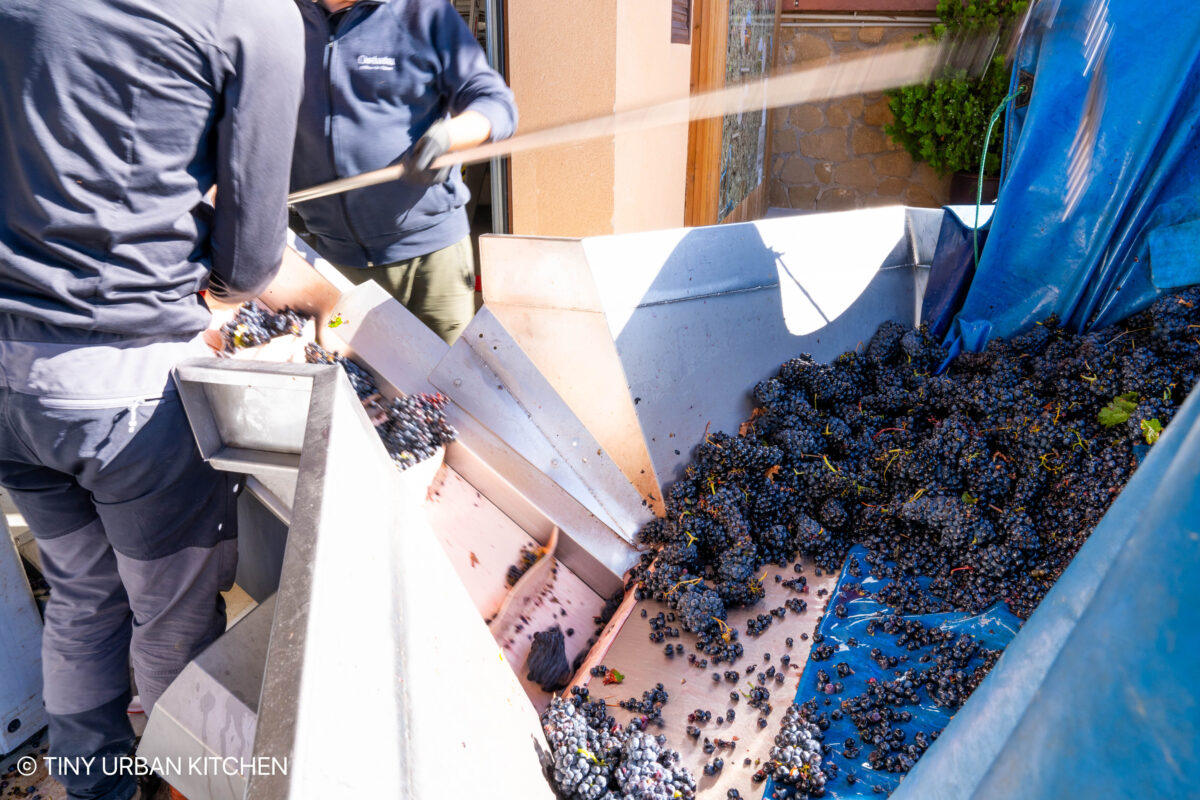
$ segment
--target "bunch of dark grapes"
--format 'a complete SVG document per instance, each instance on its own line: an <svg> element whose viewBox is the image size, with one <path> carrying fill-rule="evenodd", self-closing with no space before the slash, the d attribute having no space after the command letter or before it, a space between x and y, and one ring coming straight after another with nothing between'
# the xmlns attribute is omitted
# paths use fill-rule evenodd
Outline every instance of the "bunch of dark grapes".
<svg viewBox="0 0 1200 800"><path fill-rule="evenodd" d="M304 324L309 319L288 307L277 313L266 308L253 301L247 301L240 306L231 320L223 324L220 331L225 351L231 353L237 350L262 345L274 338L285 335L300 335Z"/></svg>
<svg viewBox="0 0 1200 800"><path fill-rule="evenodd" d="M334 365L342 367L358 397L362 401L373 401L379 397L378 389L373 377L353 361L338 354L327 350L314 342L306 343L305 354L307 363Z"/></svg>
<svg viewBox="0 0 1200 800"><path fill-rule="evenodd" d="M387 416L387 420L376 428L394 462L402 470L431 456L443 445L454 440L458 433L449 425L444 412L448 399L440 393L432 394L419 393L397 397L383 403Z"/></svg>
<svg viewBox="0 0 1200 800"><path fill-rule="evenodd" d="M306 360L310 363L329 364L341 366L360 400L368 407L369 411L383 417L376 425L376 429L394 464L403 470L433 455L438 448L454 440L458 434L449 423L444 411L449 399L441 394L418 393L387 399L382 397L372 376L351 360L326 350L316 343L308 343L305 350Z"/></svg>
<svg viewBox="0 0 1200 800"><path fill-rule="evenodd" d="M681 478L666 492L666 516L645 527L638 539L651 549L630 574L630 586L679 610L681 625L711 642L729 638L723 622L726 608L755 604L763 595L762 566L805 555L825 570L838 571L851 545L862 544L869 552L859 569L892 581L878 599L901 613L979 611L1002 600L1021 618L1028 617L1083 543L1136 468L1138 453L1168 423L1200 375L1200 287L1193 286L1112 327L1083 334L1069 333L1050 318L1012 339L991 341L983 352L962 354L939 376L948 351L926 331L885 322L861 351L845 353L828 365L800 355L752 390L758 408L736 434L706 434ZM1100 412L1121 396L1134 398L1127 419L1103 420Z"/></svg>
<svg viewBox="0 0 1200 800"><path fill-rule="evenodd" d="M617 787L616 797L638 800L678 800L695 797L695 780L680 762L678 751L665 749L665 736L653 737L645 733L631 733L622 746L620 763L616 767L613 774Z"/></svg>
<svg viewBox="0 0 1200 800"><path fill-rule="evenodd" d="M678 752L665 747L666 736L646 733L636 722L622 727L608 713L604 700L591 700L586 688L574 686L569 698L553 698L549 707L542 717L542 724L551 750L550 779L559 796L568 800L690 800L695 797L696 785L694 778L681 763ZM659 710L666 701L666 692L652 699Z"/></svg>
<svg viewBox="0 0 1200 800"><path fill-rule="evenodd" d="M761 769L764 774L770 776L776 784L790 787L805 795L820 796L825 792L826 776L822 769L822 733L818 726L809 721L798 704L792 704L784 714L779 732L775 737L768 761Z"/></svg>
<svg viewBox="0 0 1200 800"><path fill-rule="evenodd" d="M525 545L521 548L517 562L509 566L506 573L506 584L512 588L521 578L545 552L541 547Z"/></svg>
<svg viewBox="0 0 1200 800"><path fill-rule="evenodd" d="M586 695L577 695L570 699L553 698L549 708L542 717L542 723L551 751L550 779L560 795L568 800L600 800L608 795L613 778L613 766L618 760L624 739L617 722L606 714L602 702L589 702Z"/></svg>
<svg viewBox="0 0 1200 800"><path fill-rule="evenodd" d="M680 622L687 630L702 631L712 625L714 620L725 618L725 605L718 594L706 588L689 586L679 592L674 606L678 612Z"/></svg>
<svg viewBox="0 0 1200 800"><path fill-rule="evenodd" d="M641 699L631 697L618 703L619 707L637 715L632 724L635 728L644 729L651 723L661 726L663 724L662 711L668 700L669 696L662 683L658 683L655 688L644 692Z"/></svg>

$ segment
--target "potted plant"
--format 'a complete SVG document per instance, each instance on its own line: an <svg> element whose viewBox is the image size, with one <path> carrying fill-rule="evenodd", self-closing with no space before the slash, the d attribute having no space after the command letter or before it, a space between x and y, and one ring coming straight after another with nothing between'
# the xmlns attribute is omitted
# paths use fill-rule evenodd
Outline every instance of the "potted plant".
<svg viewBox="0 0 1200 800"><path fill-rule="evenodd" d="M983 149L990 117L1007 95L1009 86L1009 69L1003 55L996 55L980 77L969 77L964 70L949 73L926 84L911 86L888 92L889 104L894 120L884 131L916 160L927 162L941 175L952 174L951 203L974 203L981 156L984 160L985 185L984 201L995 200L1000 167L1003 117L998 122L986 154ZM974 32L994 30L1025 11L1029 0L939 0L937 11L940 21L929 34L937 40L952 32Z"/></svg>

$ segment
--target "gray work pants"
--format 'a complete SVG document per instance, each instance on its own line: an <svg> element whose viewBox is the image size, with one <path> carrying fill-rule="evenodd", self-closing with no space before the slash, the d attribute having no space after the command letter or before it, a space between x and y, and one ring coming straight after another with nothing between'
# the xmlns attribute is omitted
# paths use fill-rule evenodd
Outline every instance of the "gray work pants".
<svg viewBox="0 0 1200 800"><path fill-rule="evenodd" d="M168 369L174 354L196 354L181 345L156 348L124 348L114 363L111 347L93 357L63 349L43 358L35 349L0 342L0 479L35 535L50 592L43 636L43 696L50 719L51 756L117 758L129 753L134 739L126 714L130 663L146 713L186 664L225 630L224 604L219 592L231 587L236 566L235 480L212 469L200 458ZM72 798L125 800L135 791L132 775L105 776L99 764L87 775L58 775Z"/></svg>

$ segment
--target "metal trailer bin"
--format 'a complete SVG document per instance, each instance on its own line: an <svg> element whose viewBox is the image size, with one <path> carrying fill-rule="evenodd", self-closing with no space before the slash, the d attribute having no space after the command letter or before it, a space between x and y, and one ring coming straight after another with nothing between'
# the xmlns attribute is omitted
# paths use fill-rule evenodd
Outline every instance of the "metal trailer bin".
<svg viewBox="0 0 1200 800"><path fill-rule="evenodd" d="M572 630L567 657L582 659L578 681L606 654L630 660L624 694L670 680L687 697L686 664L641 658L646 636L621 631L636 602L628 595L602 632L592 622L639 554L632 541L707 430L734 430L749 415L748 389L801 351L826 360L865 341L887 319L915 324L944 211L896 207L723 226L579 239L489 236L480 240L485 305L455 345L449 348L374 284L351 286L310 252L303 280L343 324L319 330L320 343L354 358L390 392L441 391L450 398L447 415L460 432L443 461L396 474L345 379L333 367L212 360L182 366L177 376L201 450L214 466L247 475L240 519L241 581L263 602L190 666L155 707L139 752L150 760L191 755L239 759L235 774L171 777L189 798L279 797L366 792L420 798L440 795L457 768L487 769L499 796L550 796L538 762L546 747L536 715L550 697L523 675L530 633L555 623ZM555 574L526 599L517 628L490 632L484 625L506 601L504 574L522 547L548 543L557 529ZM729 728L751 749L773 737L745 718ZM724 782L705 780L700 796L724 796ZM813 626L815 611L796 624Z"/></svg>

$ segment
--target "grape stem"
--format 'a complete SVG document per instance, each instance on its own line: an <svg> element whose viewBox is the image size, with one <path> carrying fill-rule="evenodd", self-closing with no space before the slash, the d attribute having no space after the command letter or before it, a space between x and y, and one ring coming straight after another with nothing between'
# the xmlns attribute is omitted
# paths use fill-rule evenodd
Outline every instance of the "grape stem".
<svg viewBox="0 0 1200 800"><path fill-rule="evenodd" d="M701 576L696 578L681 581L672 586L664 595L669 595L681 586L695 584L702 580Z"/></svg>

